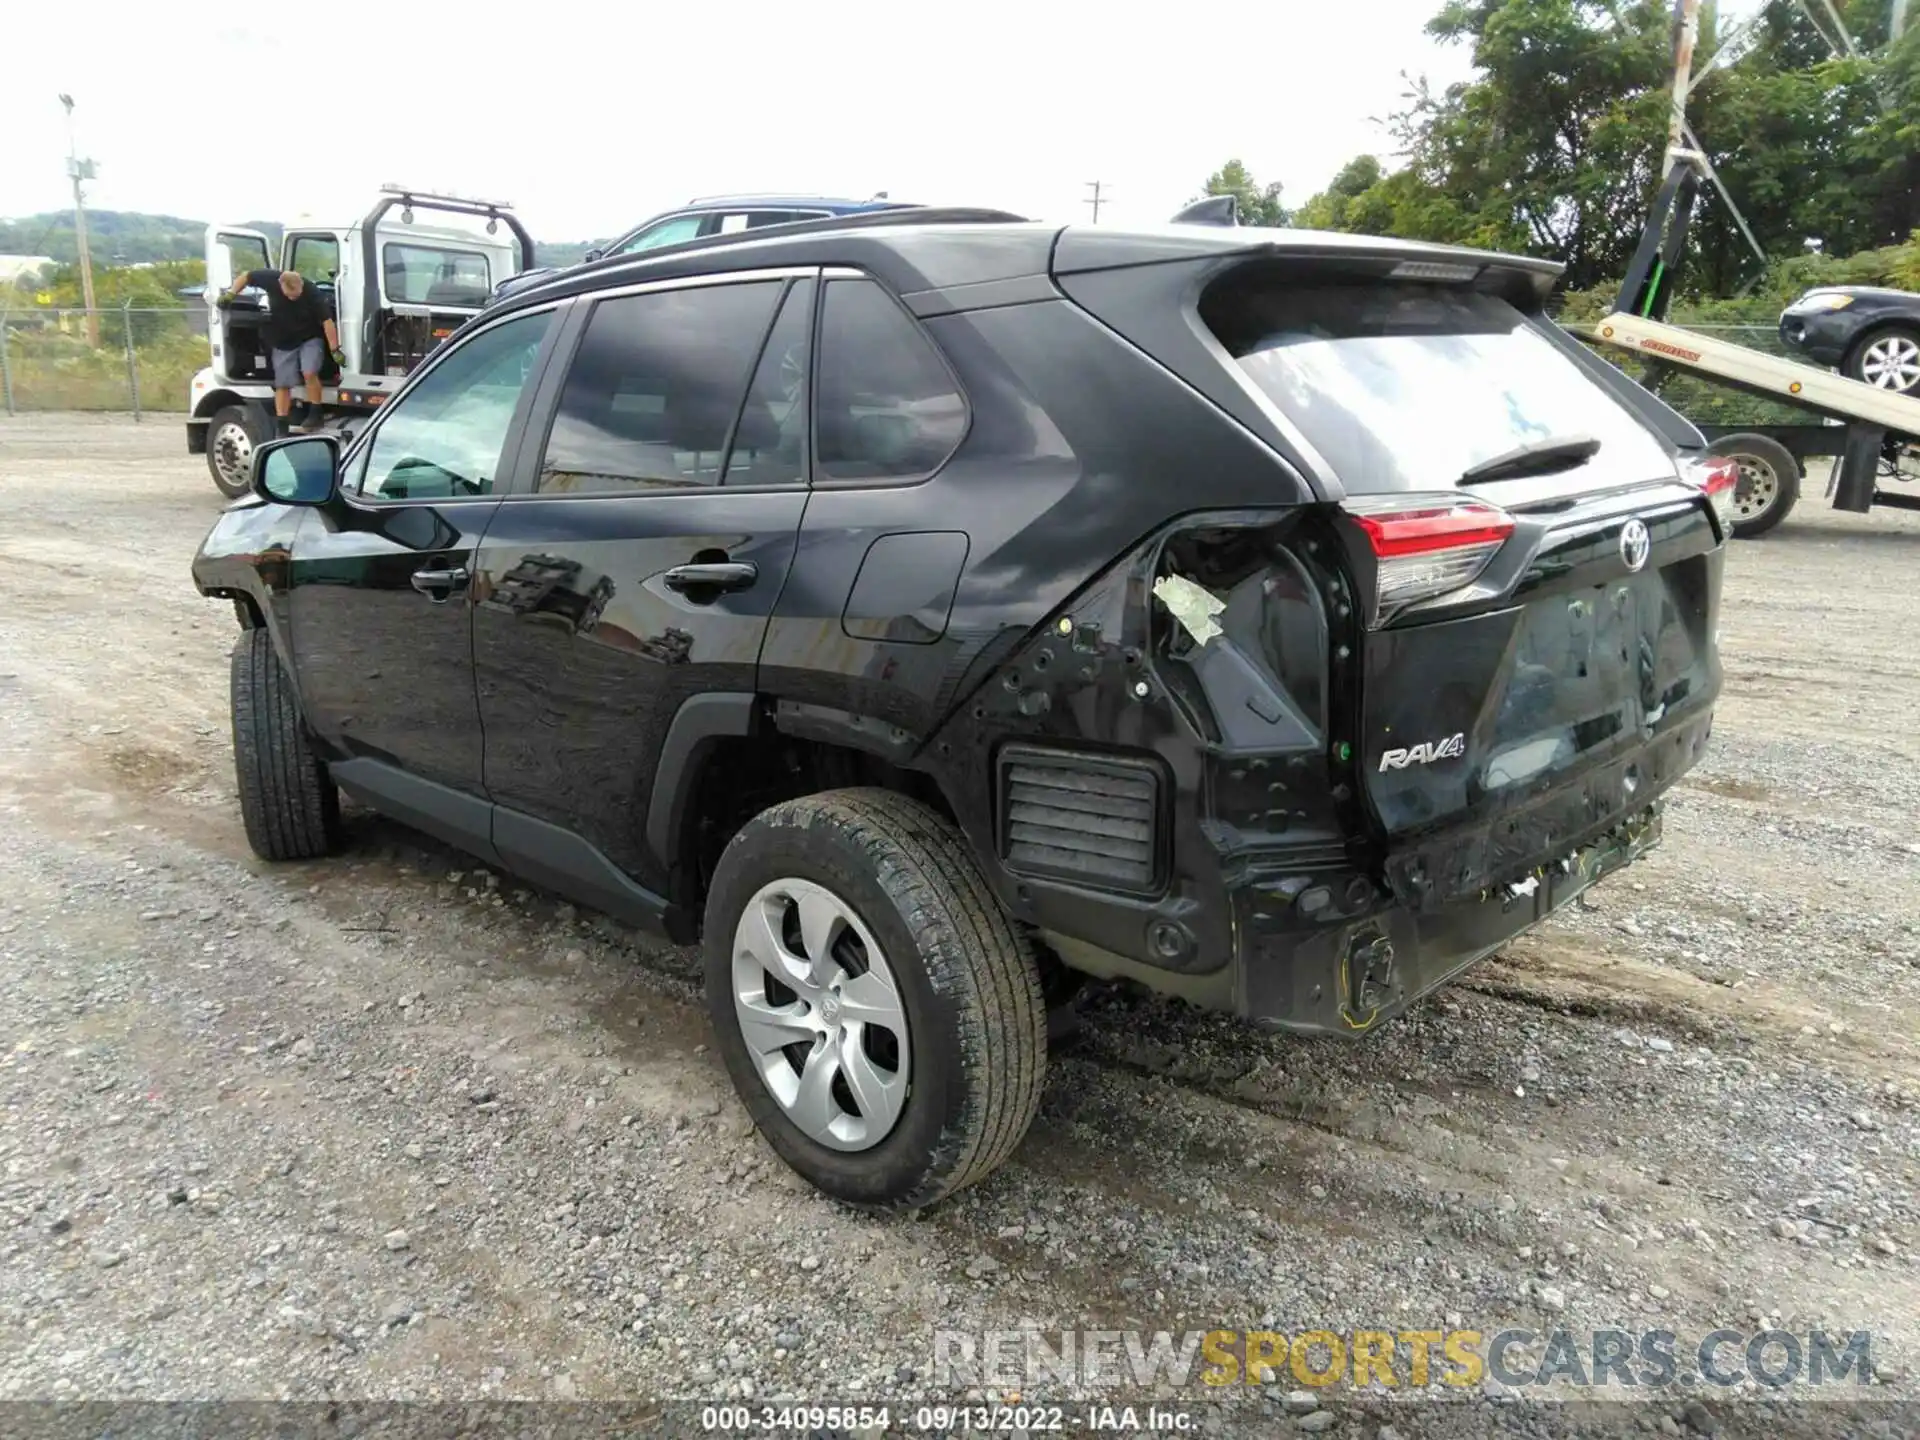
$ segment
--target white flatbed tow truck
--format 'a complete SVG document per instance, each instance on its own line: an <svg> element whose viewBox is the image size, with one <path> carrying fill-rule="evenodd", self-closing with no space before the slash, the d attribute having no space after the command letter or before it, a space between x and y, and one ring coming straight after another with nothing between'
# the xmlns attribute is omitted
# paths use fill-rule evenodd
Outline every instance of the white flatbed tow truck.
<svg viewBox="0 0 1920 1440"><path fill-rule="evenodd" d="M277 248L260 230L214 224L205 235L208 300L249 270L284 268L302 272L334 312L345 363L323 365L319 417L329 428L350 431L400 388L410 373L446 338L483 309L497 282L534 266L534 241L508 204L390 184L364 218L342 225L296 223L287 228ZM208 304L210 364L191 379L186 432L189 453L205 455L214 484L229 497L247 493L253 447L275 435L270 364L262 330L266 314L264 293L250 288L226 305Z"/></svg>
<svg viewBox="0 0 1920 1440"><path fill-rule="evenodd" d="M1708 448L1741 464L1743 483L1753 480L1755 466L1765 466L1769 484L1799 486L1799 459L1809 454L1836 454L1839 459L1830 488L1834 508L1863 514L1876 505L1920 511L1920 495L1884 489L1878 481L1895 474L1902 455L1920 446L1920 400L1810 365L1799 363L1632 314L1616 311L1597 322L1591 337L1664 366L1671 366L1763 399L1799 408L1834 424L1758 428L1721 434ZM1795 497L1788 493L1766 507L1767 529L1784 517ZM1789 431L1818 431L1813 438L1779 433ZM1790 475L1780 475L1782 456L1793 467Z"/></svg>
<svg viewBox="0 0 1920 1440"><path fill-rule="evenodd" d="M1698 426L1710 438L1709 452L1734 459L1742 477L1734 508L1733 534L1744 538L1764 533L1782 521L1797 499L1804 458L1815 455L1838 457L1828 488L1835 509L1864 514L1876 505L1920 511L1920 494L1882 488L1880 480L1902 478L1901 460L1920 453L1920 400L1829 371L1663 323L1685 252L1685 232L1703 173L1696 155L1677 151L1678 160L1656 196L1643 236L1611 312L1586 331L1573 331L1586 340L1631 352L1654 367L1647 383L1656 389L1662 377L1678 372L1809 414L1806 425Z"/></svg>

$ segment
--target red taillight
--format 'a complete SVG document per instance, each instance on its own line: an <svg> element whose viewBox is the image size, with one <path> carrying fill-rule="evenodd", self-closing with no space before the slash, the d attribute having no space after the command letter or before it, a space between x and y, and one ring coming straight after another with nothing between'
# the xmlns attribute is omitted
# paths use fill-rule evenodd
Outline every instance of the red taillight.
<svg viewBox="0 0 1920 1440"><path fill-rule="evenodd" d="M1723 533L1730 528L1734 515L1734 504L1740 477L1737 461L1730 457L1710 456L1679 461L1678 467L1681 478L1701 490L1715 513Z"/></svg>
<svg viewBox="0 0 1920 1440"><path fill-rule="evenodd" d="M1375 624L1407 606L1462 588L1475 580L1515 529L1515 520L1503 510L1479 500L1454 497L1414 496L1389 499L1348 500L1343 507L1366 539L1376 561Z"/></svg>

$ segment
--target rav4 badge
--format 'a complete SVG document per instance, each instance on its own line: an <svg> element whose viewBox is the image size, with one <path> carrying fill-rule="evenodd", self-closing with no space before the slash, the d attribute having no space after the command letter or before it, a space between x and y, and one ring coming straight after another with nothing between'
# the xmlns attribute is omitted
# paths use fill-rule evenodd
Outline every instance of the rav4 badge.
<svg viewBox="0 0 1920 1440"><path fill-rule="evenodd" d="M1465 754L1464 733L1457 733L1445 739L1417 744L1412 747L1389 749L1382 755L1379 772L1402 769L1412 765L1425 765L1437 760L1455 758Z"/></svg>

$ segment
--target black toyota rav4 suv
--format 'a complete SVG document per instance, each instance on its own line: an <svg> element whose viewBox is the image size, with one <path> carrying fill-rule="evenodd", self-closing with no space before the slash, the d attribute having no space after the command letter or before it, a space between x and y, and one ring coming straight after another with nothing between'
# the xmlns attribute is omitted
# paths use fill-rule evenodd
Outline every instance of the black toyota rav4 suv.
<svg viewBox="0 0 1920 1440"><path fill-rule="evenodd" d="M258 450L253 493L220 516L193 567L199 590L234 602L233 737L247 837L270 860L322 855L340 836L337 790L534 881L704 949L711 1016L733 1082L772 1146L823 1191L869 1207L920 1207L992 1171L1022 1139L1043 1088L1050 1002L1080 976L1126 978L1269 1026L1348 1035L1369 1031L1654 842L1662 795L1703 753L1720 679L1714 632L1733 475L1688 423L1542 316L1555 268L1533 260L1353 236L1189 226L1144 233L1021 222L991 212L923 211L816 222L581 267L506 300L422 366L359 437L299 436Z"/></svg>

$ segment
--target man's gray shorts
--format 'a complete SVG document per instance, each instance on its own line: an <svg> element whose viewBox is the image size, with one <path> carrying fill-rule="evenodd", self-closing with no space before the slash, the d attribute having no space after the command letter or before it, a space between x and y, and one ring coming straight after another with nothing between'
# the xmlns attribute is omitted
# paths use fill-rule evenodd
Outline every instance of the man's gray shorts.
<svg viewBox="0 0 1920 1440"><path fill-rule="evenodd" d="M297 349L273 349L270 354L275 388L291 390L301 385L305 375L319 373L324 351L323 342L319 339L312 339L302 343Z"/></svg>

